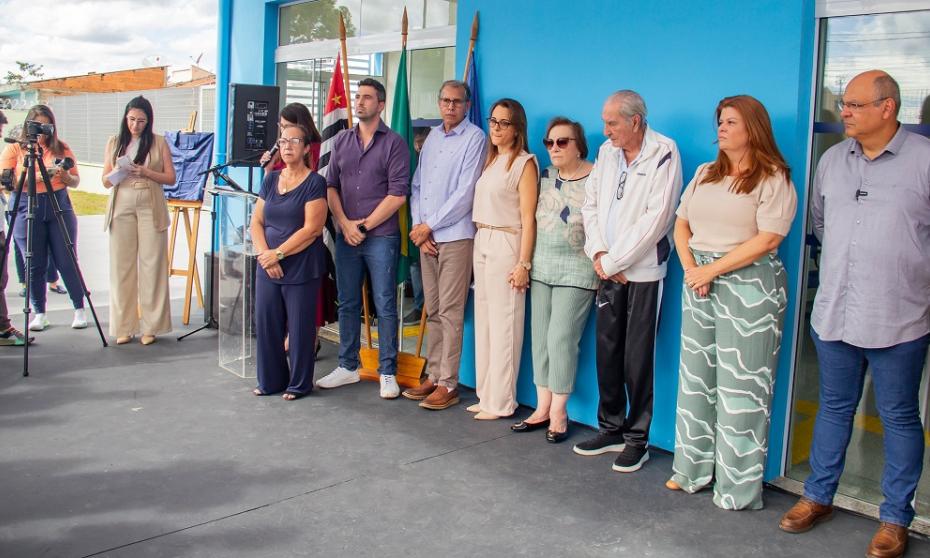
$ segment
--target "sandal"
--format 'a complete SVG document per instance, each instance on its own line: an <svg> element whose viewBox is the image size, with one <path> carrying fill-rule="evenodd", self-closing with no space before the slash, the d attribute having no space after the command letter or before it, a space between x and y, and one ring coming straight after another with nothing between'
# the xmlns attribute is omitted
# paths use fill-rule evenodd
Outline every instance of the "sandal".
<svg viewBox="0 0 930 558"><path fill-rule="evenodd" d="M56 285L53 287L49 286L48 290L51 292L64 295L65 294L67 294L67 290L61 286L60 285Z"/></svg>
<svg viewBox="0 0 930 558"><path fill-rule="evenodd" d="M258 389L257 387L252 390L252 394L256 396L263 396L268 395L259 388Z"/></svg>
<svg viewBox="0 0 930 558"><path fill-rule="evenodd" d="M286 392L282 395L282 399L286 401L294 401L301 398L302 394L295 393L291 392Z"/></svg>

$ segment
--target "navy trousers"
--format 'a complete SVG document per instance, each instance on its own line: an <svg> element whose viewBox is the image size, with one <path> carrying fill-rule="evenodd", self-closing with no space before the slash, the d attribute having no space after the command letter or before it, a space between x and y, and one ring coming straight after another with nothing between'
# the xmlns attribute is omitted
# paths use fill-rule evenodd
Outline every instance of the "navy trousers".
<svg viewBox="0 0 930 558"><path fill-rule="evenodd" d="M77 247L77 221L66 189L49 194L44 193L37 195L37 200L34 225L32 268L30 293L34 310L39 313L46 313L48 262L53 261L56 265L75 309L83 308L83 291L77 271L72 262L65 239L58 224L49 195L54 195L62 210L62 216L69 236ZM19 249L25 253L27 237L26 227L27 198L24 194L20 200L13 232L14 239Z"/></svg>
<svg viewBox="0 0 930 558"><path fill-rule="evenodd" d="M311 392L314 372L316 332L316 309L320 286L320 277L301 284L279 284L271 281L262 270L257 270L255 276L255 319L257 339L257 373L258 389L267 394L284 391L301 396ZM284 339L289 334L289 347L290 365L284 349Z"/></svg>

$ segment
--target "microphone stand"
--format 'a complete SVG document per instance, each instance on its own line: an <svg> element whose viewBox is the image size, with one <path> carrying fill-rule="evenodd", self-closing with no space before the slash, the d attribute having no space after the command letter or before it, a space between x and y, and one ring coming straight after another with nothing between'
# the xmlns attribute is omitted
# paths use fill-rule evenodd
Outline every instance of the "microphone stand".
<svg viewBox="0 0 930 558"><path fill-rule="evenodd" d="M230 166L245 163L253 163L254 159L240 159L215 165L197 175L201 176L209 174L213 176L215 185L225 182L229 189L216 187L207 189L210 194L214 196L214 202L211 206L211 228L210 273L207 279L209 288L207 294L207 319L203 325L177 338L179 342L194 334L209 328L218 329L219 324L214 312L214 300L216 288L215 280L216 274L216 244L217 220L216 193L235 192L258 198L256 194L252 193L252 168L249 166L249 191L245 190L223 171Z"/></svg>

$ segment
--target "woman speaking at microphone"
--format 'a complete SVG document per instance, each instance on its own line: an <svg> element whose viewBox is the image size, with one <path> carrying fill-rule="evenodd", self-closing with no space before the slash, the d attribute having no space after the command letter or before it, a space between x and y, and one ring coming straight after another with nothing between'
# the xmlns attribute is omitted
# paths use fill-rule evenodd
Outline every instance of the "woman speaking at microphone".
<svg viewBox="0 0 930 558"><path fill-rule="evenodd" d="M294 400L308 394L312 388L315 356L313 347L316 333L313 321L307 316L315 316L321 276L325 273L324 246L322 240L322 231L327 212L325 179L310 169L311 132L303 126L293 125L282 129L278 145L284 168L266 175L253 214L250 228L258 265L255 275L255 316L257 343L257 386L253 392L256 396L282 392L285 400ZM285 353L284 342L286 334L290 336L290 364Z"/></svg>
<svg viewBox="0 0 930 558"><path fill-rule="evenodd" d="M168 281L167 231L170 221L162 186L175 184L176 177L170 150L163 136L154 134L153 110L149 101L140 95L132 99L126 106L118 135L110 138L107 144L103 173L103 186L112 189L104 226L109 232L110 260L110 310L109 333L116 338L116 344L126 344L141 331L141 344L146 345L153 343L158 335L172 330ZM139 312L141 308L141 326Z"/></svg>
<svg viewBox="0 0 930 558"><path fill-rule="evenodd" d="M37 167L36 172L36 205L33 235L30 282L30 298L36 314L28 326L31 331L42 331L49 326L46 310L47 291L46 278L50 258L58 268L75 309L72 327L79 330L88 326L83 306L84 293L77 270L71 259L67 242L57 221L51 196L57 200L68 235L73 243L76 257L77 247L77 222L67 190L78 186L80 181L74 153L59 137L53 111L47 105L35 105L28 111L18 143L7 145L0 157L0 170L13 169L14 186L23 168L26 151L21 144L29 141L30 129L40 125L47 133L41 133L36 136L38 146L42 151L42 160L49 173L51 193L46 186ZM25 254L27 245L27 228L26 218L28 199L24 191L16 211L16 221L12 234L19 249Z"/></svg>

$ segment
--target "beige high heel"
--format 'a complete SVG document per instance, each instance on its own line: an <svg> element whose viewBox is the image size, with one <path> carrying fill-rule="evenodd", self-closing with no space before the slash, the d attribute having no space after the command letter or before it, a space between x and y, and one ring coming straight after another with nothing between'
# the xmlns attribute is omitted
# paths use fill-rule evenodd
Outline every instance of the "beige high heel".
<svg viewBox="0 0 930 558"><path fill-rule="evenodd" d="M150 345L154 343L156 339L157 338L153 335L142 335L140 342L143 345Z"/></svg>
<svg viewBox="0 0 930 558"><path fill-rule="evenodd" d="M125 336L117 337L116 342L117 345L121 345L130 343L134 337L131 335L127 336Z"/></svg>

